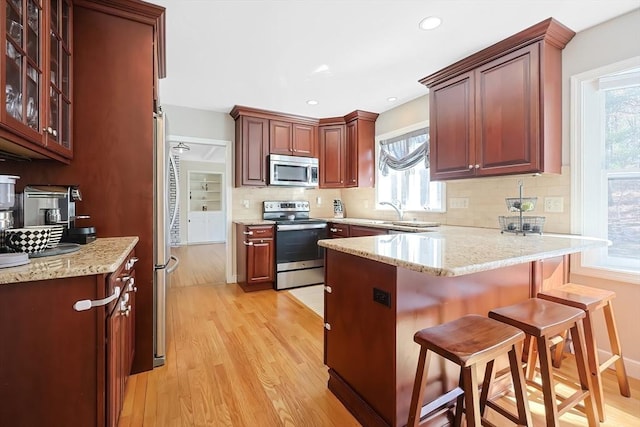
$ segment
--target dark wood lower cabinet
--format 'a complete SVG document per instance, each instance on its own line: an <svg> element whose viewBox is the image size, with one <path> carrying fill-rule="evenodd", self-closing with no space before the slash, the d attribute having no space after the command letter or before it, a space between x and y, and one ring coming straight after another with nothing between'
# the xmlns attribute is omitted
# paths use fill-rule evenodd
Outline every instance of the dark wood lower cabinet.
<svg viewBox="0 0 640 427"><path fill-rule="evenodd" d="M245 292L261 290L273 288L275 280L275 255L274 226L268 225L244 226L246 225L236 224L236 248L237 282Z"/></svg>
<svg viewBox="0 0 640 427"><path fill-rule="evenodd" d="M126 294L135 294L135 284L129 289L130 282L116 281L125 276L123 267L111 275L97 275L0 285L0 426L77 427L89 427L116 426L124 397L124 386L130 371L132 350L131 341L134 333L132 319L134 295L128 297L129 316L121 314ZM76 311L73 307L77 301L105 299L112 291L112 284L122 288L119 299L106 306L95 307L85 311Z"/></svg>

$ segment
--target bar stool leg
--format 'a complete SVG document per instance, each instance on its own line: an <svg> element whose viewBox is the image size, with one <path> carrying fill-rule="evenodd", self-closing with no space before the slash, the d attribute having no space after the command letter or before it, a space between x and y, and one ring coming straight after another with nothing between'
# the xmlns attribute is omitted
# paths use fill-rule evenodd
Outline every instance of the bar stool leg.
<svg viewBox="0 0 640 427"><path fill-rule="evenodd" d="M519 362L522 360L522 351L520 347L514 344L508 354L511 374L513 382L514 393L516 400L520 425L533 426L532 418L527 406L527 395L525 378Z"/></svg>
<svg viewBox="0 0 640 427"><path fill-rule="evenodd" d="M482 385L482 389L480 397L480 412L482 416L484 416L486 407L486 402L487 402L490 390L490 385L492 382L493 378L494 364L495 360L491 360L486 364L484 378Z"/></svg>
<svg viewBox="0 0 640 427"><path fill-rule="evenodd" d="M550 364L551 356L550 351L546 336L536 338L539 361L540 361L540 371L543 393L546 422L547 427L559 427L558 420L559 416L558 412L558 408L555 395L555 385L552 372L550 370L551 362Z"/></svg>
<svg viewBox="0 0 640 427"><path fill-rule="evenodd" d="M453 426L458 427L456 426L461 426L462 422L463 411L464 403L464 394L461 394L456 401L456 405ZM458 385L463 385L464 378L463 377L463 372L461 368L460 372Z"/></svg>
<svg viewBox="0 0 640 427"><path fill-rule="evenodd" d="M533 381L535 376L535 370L537 358L536 359L537 352L536 347L537 343L537 339L531 336L527 336L529 343L527 361L526 368L525 366L526 372L526 377L528 381Z"/></svg>
<svg viewBox="0 0 640 427"><path fill-rule="evenodd" d="M619 386L620 394L626 397L630 397L630 389L620 345L619 337L614 317L612 303L610 300L603 308L612 354L618 358L615 362L615 367Z"/></svg>
<svg viewBox="0 0 640 427"><path fill-rule="evenodd" d="M421 347L416 374L409 412L409 418L407 423L407 427L417 427L420 422L420 415L426 386L428 370L431 354L426 347Z"/></svg>
<svg viewBox="0 0 640 427"><path fill-rule="evenodd" d="M565 331L560 334L561 338L561 342L557 343L554 351L553 364L554 368L561 368L562 356L564 352L564 345L566 341L567 333L567 331Z"/></svg>
<svg viewBox="0 0 640 427"><path fill-rule="evenodd" d="M479 383L478 382L476 366L462 367L463 379L463 388L464 392L465 408L467 427L482 427L481 416L479 411L480 405L478 390Z"/></svg>
<svg viewBox="0 0 640 427"><path fill-rule="evenodd" d="M591 348L591 351L586 351L588 367L591 376L592 394L594 400L597 408L599 420L604 423L605 418L603 388L599 370L599 360L596 340L593 331L590 313L587 309L583 322L586 348Z"/></svg>
<svg viewBox="0 0 640 427"><path fill-rule="evenodd" d="M582 390L588 393L585 399L585 408L589 427L590 426L599 426L599 420L592 395L589 391L592 390L590 378L587 371L587 358L585 353L586 343L585 337L582 330L576 322L571 328L571 335L574 346L576 360L576 364L579 376L580 384Z"/></svg>

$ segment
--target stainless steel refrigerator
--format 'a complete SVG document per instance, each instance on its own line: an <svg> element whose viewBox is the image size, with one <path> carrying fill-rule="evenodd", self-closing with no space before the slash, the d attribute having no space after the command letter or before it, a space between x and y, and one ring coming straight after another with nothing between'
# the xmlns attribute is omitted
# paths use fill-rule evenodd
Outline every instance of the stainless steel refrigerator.
<svg viewBox="0 0 640 427"><path fill-rule="evenodd" d="M179 200L179 192L175 196L175 202L170 210L169 180L170 176L174 175L176 192L179 190L178 175L166 136L166 118L161 110L154 113L155 129L154 154L155 161L154 171L154 284L154 367L164 365L166 353L166 298L170 283L171 273L179 266L179 259L171 254L170 245L170 231L177 216Z"/></svg>

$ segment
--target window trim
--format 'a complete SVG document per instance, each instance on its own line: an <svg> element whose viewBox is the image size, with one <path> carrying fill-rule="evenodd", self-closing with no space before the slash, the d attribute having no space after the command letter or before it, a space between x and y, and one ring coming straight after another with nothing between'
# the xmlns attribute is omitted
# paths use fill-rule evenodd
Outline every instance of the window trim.
<svg viewBox="0 0 640 427"><path fill-rule="evenodd" d="M571 233L581 235L583 232L583 209L582 196L585 192L585 184L582 178L584 173L584 151L582 146L584 121L582 105L583 101L582 84L605 75L640 66L640 55L631 58L574 75L570 77L570 146L571 154L570 158L571 172ZM571 255L571 273L605 279L631 283L640 284L640 278L637 272L633 272L623 268L586 266L582 264L582 257L580 253Z"/></svg>
<svg viewBox="0 0 640 427"><path fill-rule="evenodd" d="M378 165L380 154L380 141L390 139L422 128L429 127L429 120L425 120L382 134L375 136L375 163L376 185L374 189L374 200L375 204L374 209L380 211L392 211L392 207L384 207L379 205L378 192L378 184L380 176ZM429 181L432 182L439 182L442 186L442 205L441 209L406 210L405 212L436 213L447 213L446 183L443 181Z"/></svg>

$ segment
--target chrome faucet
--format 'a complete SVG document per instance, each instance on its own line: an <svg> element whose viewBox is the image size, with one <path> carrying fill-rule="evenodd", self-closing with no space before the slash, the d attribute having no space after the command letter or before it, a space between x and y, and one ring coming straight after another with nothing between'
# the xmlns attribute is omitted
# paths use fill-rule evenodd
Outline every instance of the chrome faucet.
<svg viewBox="0 0 640 427"><path fill-rule="evenodd" d="M384 202L379 202L380 205L388 205L392 207L396 212L398 215L398 220L401 221L403 220L403 215L404 213L402 207L402 203L399 201L397 201L397 204L395 203L383 201Z"/></svg>

